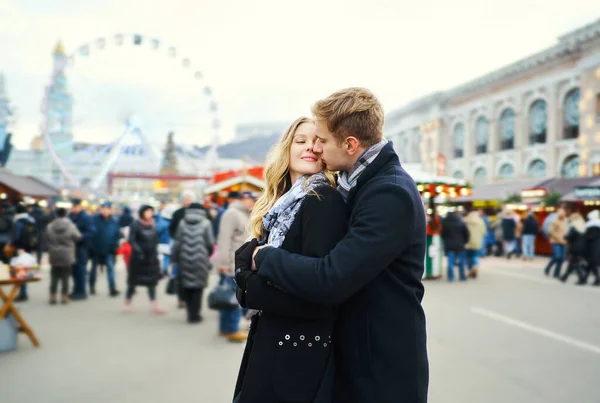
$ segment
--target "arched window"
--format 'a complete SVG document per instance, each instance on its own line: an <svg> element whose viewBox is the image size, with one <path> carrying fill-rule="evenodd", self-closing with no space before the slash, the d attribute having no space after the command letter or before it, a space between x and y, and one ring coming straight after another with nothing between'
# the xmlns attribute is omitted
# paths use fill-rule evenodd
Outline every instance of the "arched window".
<svg viewBox="0 0 600 403"><path fill-rule="evenodd" d="M458 123L455 127L453 136L454 152L454 158L462 158L464 154L464 126L462 123Z"/></svg>
<svg viewBox="0 0 600 403"><path fill-rule="evenodd" d="M475 130L476 136L476 154L483 154L487 153L487 148L489 136L489 123L487 119L483 115L477 119Z"/></svg>
<svg viewBox="0 0 600 403"><path fill-rule="evenodd" d="M547 117L547 106L545 100L536 100L532 105L530 109L529 122L530 129L529 142L531 144L542 143L546 143Z"/></svg>
<svg viewBox="0 0 600 403"><path fill-rule="evenodd" d="M487 177L487 170L483 167L481 167L477 169L474 174L474 182L477 183L481 183L485 181Z"/></svg>
<svg viewBox="0 0 600 403"><path fill-rule="evenodd" d="M570 91L565 98L563 108L563 139L576 139L579 134L579 121L580 119L579 112L580 90L577 88Z"/></svg>
<svg viewBox="0 0 600 403"><path fill-rule="evenodd" d="M565 178L575 178L579 176L579 166L580 160L578 155L571 155L565 159L561 169L561 176Z"/></svg>
<svg viewBox="0 0 600 403"><path fill-rule="evenodd" d="M513 178L515 173L514 167L512 164L506 163L500 167L499 174L499 178L504 179L506 179Z"/></svg>
<svg viewBox="0 0 600 403"><path fill-rule="evenodd" d="M546 163L540 159L536 159L529 164L528 171L528 176L533 177L545 177L546 175Z"/></svg>
<svg viewBox="0 0 600 403"><path fill-rule="evenodd" d="M453 177L457 179L464 179L464 173L460 170L458 170L454 172Z"/></svg>
<svg viewBox="0 0 600 403"><path fill-rule="evenodd" d="M503 111L500 118L500 131L501 135L500 144L500 150L507 150L514 149L515 127L515 113L512 108L508 108Z"/></svg>

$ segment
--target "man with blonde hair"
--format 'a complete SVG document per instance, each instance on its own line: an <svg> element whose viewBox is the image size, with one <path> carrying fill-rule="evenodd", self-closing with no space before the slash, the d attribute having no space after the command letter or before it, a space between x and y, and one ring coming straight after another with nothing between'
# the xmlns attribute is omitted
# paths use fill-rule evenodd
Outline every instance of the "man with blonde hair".
<svg viewBox="0 0 600 403"><path fill-rule="evenodd" d="M260 277L307 301L339 306L337 323L333 336L336 365L331 401L338 403L390 403L394 402L423 403L427 401L428 379L425 315L421 304L424 292L422 281L424 266L426 232L425 213L420 195L414 182L402 167L391 143L383 138L384 113L380 102L369 90L362 88L347 88L317 102L313 108L316 124L317 140L313 152L320 154L329 171L340 171L338 189L348 204L350 212L348 233L325 258L306 257L268 246L255 249L254 263ZM327 343L327 335L309 335L315 340ZM301 338L305 335L289 335Z"/></svg>

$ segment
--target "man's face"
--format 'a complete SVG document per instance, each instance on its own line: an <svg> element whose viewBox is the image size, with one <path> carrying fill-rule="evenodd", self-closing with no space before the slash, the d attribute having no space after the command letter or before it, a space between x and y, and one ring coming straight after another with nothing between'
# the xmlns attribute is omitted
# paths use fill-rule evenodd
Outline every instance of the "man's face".
<svg viewBox="0 0 600 403"><path fill-rule="evenodd" d="M72 213L77 214L82 210L82 209L81 205L75 205L73 206L72 207Z"/></svg>
<svg viewBox="0 0 600 403"><path fill-rule="evenodd" d="M564 209L560 208L559 210L558 208L557 214L560 219L562 219L566 217L566 211Z"/></svg>
<svg viewBox="0 0 600 403"><path fill-rule="evenodd" d="M112 213L112 209L109 207L101 207L100 212L103 217L108 218L110 217Z"/></svg>
<svg viewBox="0 0 600 403"><path fill-rule="evenodd" d="M323 162L329 171L346 171L351 169L354 164L354 159L349 154L343 143L339 144L329 130L325 121L321 120L316 120L316 132L317 140L313 148L313 153L320 155Z"/></svg>
<svg viewBox="0 0 600 403"><path fill-rule="evenodd" d="M188 207L191 205L192 201L192 199L188 196L184 196L183 201L183 206L187 208Z"/></svg>
<svg viewBox="0 0 600 403"><path fill-rule="evenodd" d="M250 197L244 197L241 199L243 204L250 210L252 210L255 204L255 200Z"/></svg>

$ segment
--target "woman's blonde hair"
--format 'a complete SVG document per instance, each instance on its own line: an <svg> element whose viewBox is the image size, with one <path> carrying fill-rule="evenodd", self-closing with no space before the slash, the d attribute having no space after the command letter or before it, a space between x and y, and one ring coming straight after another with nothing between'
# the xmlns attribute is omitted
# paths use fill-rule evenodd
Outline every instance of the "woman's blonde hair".
<svg viewBox="0 0 600 403"><path fill-rule="evenodd" d="M253 237L260 239L264 232L262 222L263 217L273 206L277 200L291 188L292 184L289 170L290 164L290 151L296 131L302 124L306 123L315 124L312 119L305 117L300 117L294 121L281 138L279 142L275 144L269 152L266 160L264 172L266 186L263 193L257 201L252 211L250 219L250 230ZM335 179L331 172L324 169L324 172L327 176L332 186L335 186Z"/></svg>
<svg viewBox="0 0 600 403"><path fill-rule="evenodd" d="M571 225L580 233L584 233L586 229L586 223L584 219L581 214L577 213L573 213L569 218Z"/></svg>

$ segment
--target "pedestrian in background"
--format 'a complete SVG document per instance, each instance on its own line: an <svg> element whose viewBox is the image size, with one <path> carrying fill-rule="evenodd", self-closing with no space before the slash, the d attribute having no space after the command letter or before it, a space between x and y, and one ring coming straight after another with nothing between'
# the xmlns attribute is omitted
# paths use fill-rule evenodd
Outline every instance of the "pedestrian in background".
<svg viewBox="0 0 600 403"><path fill-rule="evenodd" d="M571 273L575 272L578 276L578 282L581 282L584 274L581 266L585 261L584 257L586 246L585 231L586 233L586 223L582 216L578 213L573 213L569 218L570 223L569 230L565 238L568 246L569 260L566 272L562 275L560 279L562 282L566 282Z"/></svg>
<svg viewBox="0 0 600 403"><path fill-rule="evenodd" d="M161 273L157 254L158 238L153 219L154 211L152 207L148 205L142 205L139 210L139 219L131 224L129 236L129 240L132 250L131 260L128 268L128 285L125 302L125 312L131 311L132 296L135 294L136 286L143 286L147 287L149 298L151 302L151 312L154 314L162 314L166 312L158 304L156 300L156 287Z"/></svg>
<svg viewBox="0 0 600 403"><path fill-rule="evenodd" d="M487 231L486 224L479 213L476 211L472 211L466 215L465 220L464 220L469 232L469 239L466 245L466 255L468 271L468 277L473 278L477 277L482 246L483 246Z"/></svg>
<svg viewBox="0 0 600 403"><path fill-rule="evenodd" d="M68 287L68 279L71 274L72 268L76 261L76 248L82 237L78 229L67 217L67 210L59 207L56 211L56 218L46 227L46 237L51 268L50 304L56 304L57 301L56 296L58 289L58 284L61 283L61 303L65 304L69 302Z"/></svg>
<svg viewBox="0 0 600 403"><path fill-rule="evenodd" d="M535 238L539 231L539 226L536 220L532 211L528 211L526 217L523 221L522 249L523 251L523 260L533 260L534 256L535 248Z"/></svg>
<svg viewBox="0 0 600 403"><path fill-rule="evenodd" d="M38 248L40 237L34 218L28 213L27 209L24 205L20 204L16 208L16 214L14 218L14 224L12 227L11 244L15 252L21 250L34 256ZM20 288L19 295L15 300L17 302L23 302L28 301L27 284L23 284Z"/></svg>
<svg viewBox="0 0 600 403"><path fill-rule="evenodd" d="M442 223L442 231L441 236L443 241L446 254L448 261L448 281L454 281L454 265L458 259L459 273L459 277L460 281L466 281L467 277L465 272L466 256L465 247L469 240L469 230L458 213L450 212L445 218Z"/></svg>
<svg viewBox="0 0 600 403"><path fill-rule="evenodd" d="M178 227L172 250L173 261L178 265L179 275L179 287L182 287L182 294L186 303L188 323L198 323L202 321L201 306L203 291L208 281L208 274L211 268L210 258L214 247L214 238L212 232L212 225L205 212L198 203L192 203L186 210L183 218Z"/></svg>
<svg viewBox="0 0 600 403"><path fill-rule="evenodd" d="M82 237L76 248L76 261L73 268L72 274L74 282L73 291L70 296L70 300L83 300L87 298L87 284L86 280L87 274L87 265L89 250L96 232L94 221L87 211L83 209L81 199L73 199L71 212L69 215L70 220L76 225Z"/></svg>
<svg viewBox="0 0 600 403"><path fill-rule="evenodd" d="M502 229L503 249L506 254L507 260L511 258L513 254L517 253L516 250L516 228L517 224L513 212L508 209L504 211L500 224Z"/></svg>
<svg viewBox="0 0 600 403"><path fill-rule="evenodd" d="M584 275L578 283L579 285L583 285L587 284L590 273L594 275L595 279L593 285L600 286L600 277L598 269L600 265L600 211L594 210L588 214L588 221L586 224L586 230L585 235L586 241L587 263L587 268Z"/></svg>
<svg viewBox="0 0 600 403"><path fill-rule="evenodd" d="M90 294L95 296L96 292L95 287L98 267L106 267L109 291L110 297L115 297L120 294L116 287L115 274L115 257L119 246L120 230L118 222L112 215L112 204L109 202L104 202L101 206L98 214L94 216L94 223L96 230L91 246L92 256L92 264L89 278Z"/></svg>
<svg viewBox="0 0 600 403"><path fill-rule="evenodd" d="M549 229L550 241L552 248L552 257L544 271L546 275L550 275L552 267L556 266L553 275L556 278L560 278L561 269L565 258L565 248L567 241L565 240L568 230L568 224L566 220L566 212L563 208L559 208L555 219L550 224Z"/></svg>

